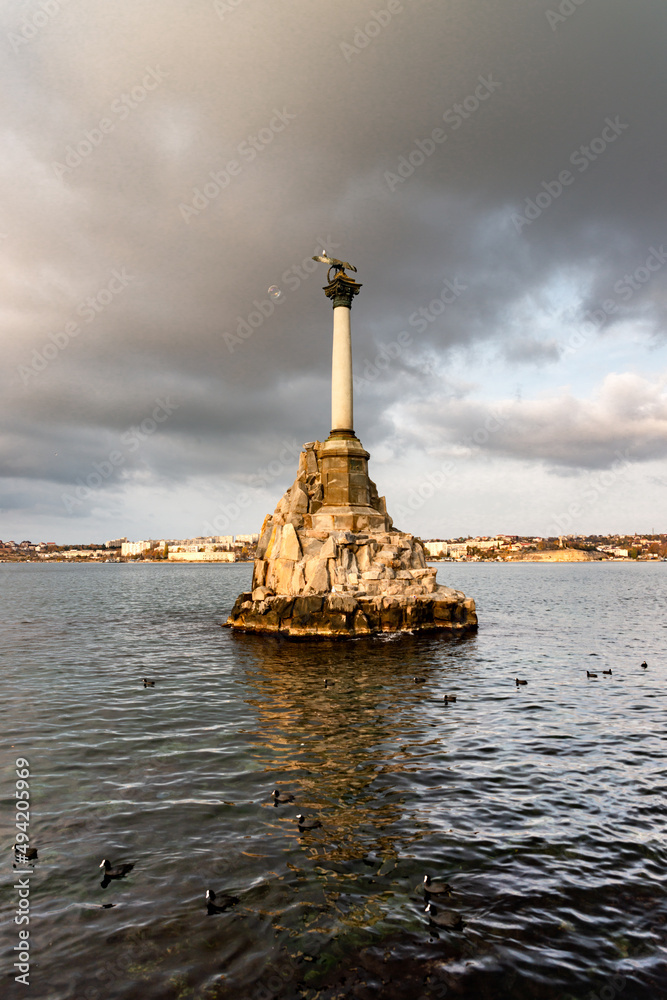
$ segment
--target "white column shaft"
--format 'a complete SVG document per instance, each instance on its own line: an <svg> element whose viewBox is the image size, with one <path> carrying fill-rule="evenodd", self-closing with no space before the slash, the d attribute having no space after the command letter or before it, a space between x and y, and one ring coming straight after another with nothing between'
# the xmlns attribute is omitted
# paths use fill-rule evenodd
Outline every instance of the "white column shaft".
<svg viewBox="0 0 667 1000"><path fill-rule="evenodd" d="M333 310L332 392L332 430L342 429L353 430L353 392L350 308L345 306L336 306Z"/></svg>

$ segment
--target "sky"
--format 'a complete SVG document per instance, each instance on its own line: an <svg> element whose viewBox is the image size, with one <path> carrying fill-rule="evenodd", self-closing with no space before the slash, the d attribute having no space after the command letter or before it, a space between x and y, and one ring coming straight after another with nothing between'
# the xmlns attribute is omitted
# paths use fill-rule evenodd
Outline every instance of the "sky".
<svg viewBox="0 0 667 1000"><path fill-rule="evenodd" d="M353 263L363 287L352 308L356 433L370 453L369 470L398 528L426 537L666 531L667 443L667 215L664 108L667 85L667 7L663 0L342 0L145 0L13 0L0 7L0 261L2 364L0 376L0 538L65 543L255 532L295 477L300 447L330 433L331 304L323 294L327 268L310 260L323 251Z"/></svg>

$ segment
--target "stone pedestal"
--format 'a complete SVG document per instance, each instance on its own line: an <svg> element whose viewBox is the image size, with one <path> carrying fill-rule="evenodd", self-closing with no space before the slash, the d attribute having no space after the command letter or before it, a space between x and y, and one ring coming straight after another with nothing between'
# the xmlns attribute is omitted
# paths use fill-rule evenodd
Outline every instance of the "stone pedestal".
<svg viewBox="0 0 667 1000"><path fill-rule="evenodd" d="M436 570L427 566L423 543L412 535L396 530L367 471L368 454L355 436L332 434L327 441L306 443L301 454L296 480L279 502L273 515L265 519L257 549L251 590L239 596L226 624L238 630L284 634L289 636L346 638L390 631L440 630L450 632L477 627L476 605L461 592L436 584Z"/></svg>

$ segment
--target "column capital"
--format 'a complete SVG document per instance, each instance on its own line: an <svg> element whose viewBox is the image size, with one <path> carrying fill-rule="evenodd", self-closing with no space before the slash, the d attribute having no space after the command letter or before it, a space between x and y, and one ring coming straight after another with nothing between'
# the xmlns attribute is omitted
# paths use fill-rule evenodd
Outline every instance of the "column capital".
<svg viewBox="0 0 667 1000"><path fill-rule="evenodd" d="M332 300L334 309L339 306L351 307L353 297L358 294L362 286L340 270L335 274L333 279L328 285L323 287L326 296Z"/></svg>

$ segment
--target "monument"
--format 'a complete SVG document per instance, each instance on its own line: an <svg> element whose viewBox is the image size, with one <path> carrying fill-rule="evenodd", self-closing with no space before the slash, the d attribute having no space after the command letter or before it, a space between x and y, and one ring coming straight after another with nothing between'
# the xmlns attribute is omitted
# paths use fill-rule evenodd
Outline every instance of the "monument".
<svg viewBox="0 0 667 1000"><path fill-rule="evenodd" d="M321 255L312 259L329 265L325 294L333 304L332 390L331 394L332 426L328 439L304 444L295 481L263 524L257 548L251 590L239 596L225 625L238 630L301 637L347 638L384 632L438 630L449 634L478 626L474 601L461 592L436 583L436 569L427 566L423 543L411 534L395 529L385 503L368 474L368 454L354 432L351 330L351 305L362 286L345 272L357 270L351 264Z"/></svg>

